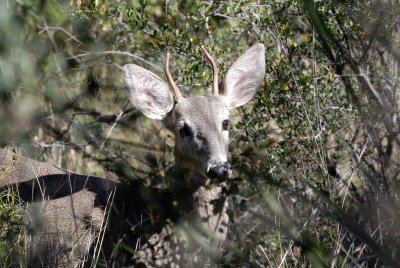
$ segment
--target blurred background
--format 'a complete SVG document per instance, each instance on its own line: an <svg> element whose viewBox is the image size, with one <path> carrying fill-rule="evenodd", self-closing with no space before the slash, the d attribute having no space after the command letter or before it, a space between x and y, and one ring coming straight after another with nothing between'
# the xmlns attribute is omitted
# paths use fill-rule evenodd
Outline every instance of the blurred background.
<svg viewBox="0 0 400 268"><path fill-rule="evenodd" d="M396 1L333 1L189 0L185 1L137 0L126 1L88 0L53 1L47 0L2 0L0 4L0 148L8 147L25 156L78 173L98 176L125 182L139 180L148 185L162 184L165 173L173 164L173 135L159 123L145 118L130 103L123 82L122 65L133 62L163 77L162 68L167 50L171 52L171 72L184 95L209 93L212 80L212 71L199 46L204 44L219 63L221 77L236 59L253 44L260 42L266 46L266 77L253 102L233 113L230 148L234 179L229 180L231 224L224 253L213 265L251 267L372 267L395 266L400 260L400 184L399 123L400 3ZM15 200L9 197L0 207L0 267L24 266L20 214L12 205Z"/></svg>

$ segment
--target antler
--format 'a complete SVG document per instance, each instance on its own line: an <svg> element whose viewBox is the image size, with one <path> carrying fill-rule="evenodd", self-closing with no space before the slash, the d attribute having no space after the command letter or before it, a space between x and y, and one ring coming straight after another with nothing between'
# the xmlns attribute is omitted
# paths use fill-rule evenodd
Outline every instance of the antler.
<svg viewBox="0 0 400 268"><path fill-rule="evenodd" d="M178 102L183 98L181 93L178 87L175 83L173 79L169 70L169 52L167 52L166 57L164 69L165 74L167 78L169 84L174 93L175 97L175 100Z"/></svg>
<svg viewBox="0 0 400 268"><path fill-rule="evenodd" d="M218 66L215 60L208 52L204 47L205 46L201 46L201 48L207 57L212 66L213 72L213 95L218 95L218 90L219 92L218 85Z"/></svg>

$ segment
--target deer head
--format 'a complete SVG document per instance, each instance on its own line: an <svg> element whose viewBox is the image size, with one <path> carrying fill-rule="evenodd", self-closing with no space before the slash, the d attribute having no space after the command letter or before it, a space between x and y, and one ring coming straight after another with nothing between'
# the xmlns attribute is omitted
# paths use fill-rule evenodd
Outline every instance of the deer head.
<svg viewBox="0 0 400 268"><path fill-rule="evenodd" d="M241 56L230 68L225 77L223 94L219 94L218 85L218 70L217 63L207 51L201 47L212 65L214 75L213 84L213 96L192 96L183 98L169 71L169 54L167 53L165 65L165 72L168 84L151 72L134 64L128 64L124 66L126 84L129 90L130 99L134 106L149 118L163 120L166 126L175 133L175 153L177 163L200 174L205 178L212 178L227 179L230 174L230 167L227 159L229 139L229 111L245 104L253 97L265 75L264 45L256 44Z"/></svg>

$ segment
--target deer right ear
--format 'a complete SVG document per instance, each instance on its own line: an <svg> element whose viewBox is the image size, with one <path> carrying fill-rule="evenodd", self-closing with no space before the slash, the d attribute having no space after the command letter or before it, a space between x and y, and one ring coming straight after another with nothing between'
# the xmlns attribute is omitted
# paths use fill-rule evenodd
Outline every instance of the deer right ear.
<svg viewBox="0 0 400 268"><path fill-rule="evenodd" d="M237 60L233 64L228 71L224 80L225 94L224 99L229 109L232 109L243 105L249 101L253 97L264 78L265 74L265 49L263 44L255 44L248 50Z"/></svg>
<svg viewBox="0 0 400 268"><path fill-rule="evenodd" d="M174 104L174 100L169 88L168 84L156 75L149 71L141 67L134 64L128 64L124 66L126 87L128 87L130 99L134 106L146 116L152 119L156 119L161 120L170 112Z"/></svg>

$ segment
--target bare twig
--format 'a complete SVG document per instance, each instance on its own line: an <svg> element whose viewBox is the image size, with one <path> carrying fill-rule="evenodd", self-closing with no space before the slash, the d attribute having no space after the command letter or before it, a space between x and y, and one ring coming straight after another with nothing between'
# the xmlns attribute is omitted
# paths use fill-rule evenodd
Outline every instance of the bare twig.
<svg viewBox="0 0 400 268"><path fill-rule="evenodd" d="M131 57L143 62L147 64L160 72L164 71L159 67L160 66L154 64L143 58L137 55L133 54L129 52L123 51L103 51L99 52L89 52L76 55L73 56L68 58L69 59L75 59L85 57L94 56L113 55L122 55Z"/></svg>

